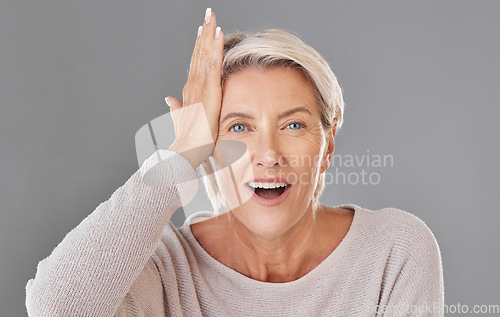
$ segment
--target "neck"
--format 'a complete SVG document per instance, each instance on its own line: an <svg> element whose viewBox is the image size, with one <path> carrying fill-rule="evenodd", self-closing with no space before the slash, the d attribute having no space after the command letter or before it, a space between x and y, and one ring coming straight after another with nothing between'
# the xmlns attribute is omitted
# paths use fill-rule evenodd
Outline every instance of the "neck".
<svg viewBox="0 0 500 317"><path fill-rule="evenodd" d="M321 233L319 224L320 220L315 217L311 205L302 217L296 224L279 235L268 237L264 237L250 231L228 211L227 216L231 231L228 248L233 252L227 252L232 254L229 266L244 275L260 281L281 283L295 280L305 275L317 266L323 259L316 256L321 248L319 244Z"/></svg>

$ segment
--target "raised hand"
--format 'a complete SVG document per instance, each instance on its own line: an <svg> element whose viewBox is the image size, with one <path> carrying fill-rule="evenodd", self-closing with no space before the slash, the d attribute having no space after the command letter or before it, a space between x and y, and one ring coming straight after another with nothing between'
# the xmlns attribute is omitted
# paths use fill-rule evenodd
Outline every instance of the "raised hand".
<svg viewBox="0 0 500 317"><path fill-rule="evenodd" d="M169 95L165 100L170 107L176 136L175 140L169 149L183 155L195 169L212 154L217 137L222 98L221 81L224 39L220 27L216 27L216 18L214 13L209 7L206 11L204 25L199 27L196 41L190 64L189 76L183 91L183 101Z"/></svg>

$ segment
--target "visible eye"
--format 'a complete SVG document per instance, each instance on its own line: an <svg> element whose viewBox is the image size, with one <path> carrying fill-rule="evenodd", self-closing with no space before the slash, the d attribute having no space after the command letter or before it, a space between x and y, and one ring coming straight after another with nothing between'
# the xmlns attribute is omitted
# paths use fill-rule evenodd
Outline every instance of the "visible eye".
<svg viewBox="0 0 500 317"><path fill-rule="evenodd" d="M291 123L287 126L289 127L293 130L297 130L301 129L304 125L302 123L298 122L295 122Z"/></svg>
<svg viewBox="0 0 500 317"><path fill-rule="evenodd" d="M231 126L229 130L233 132L241 132L246 128L244 124L235 124Z"/></svg>

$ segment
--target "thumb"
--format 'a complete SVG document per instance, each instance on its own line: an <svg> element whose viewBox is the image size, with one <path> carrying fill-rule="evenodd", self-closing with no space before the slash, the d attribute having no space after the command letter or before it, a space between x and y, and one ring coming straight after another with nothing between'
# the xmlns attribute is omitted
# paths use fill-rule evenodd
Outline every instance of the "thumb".
<svg viewBox="0 0 500 317"><path fill-rule="evenodd" d="M172 119L174 126L174 130L176 138L176 139L179 137L182 123L180 121L181 115L181 111L183 104L178 98L171 96L167 96L165 99L166 104L170 107L170 115Z"/></svg>
<svg viewBox="0 0 500 317"><path fill-rule="evenodd" d="M181 108L183 103L178 98L171 96L167 96L165 99L166 104L170 107L171 111L177 110L177 109Z"/></svg>

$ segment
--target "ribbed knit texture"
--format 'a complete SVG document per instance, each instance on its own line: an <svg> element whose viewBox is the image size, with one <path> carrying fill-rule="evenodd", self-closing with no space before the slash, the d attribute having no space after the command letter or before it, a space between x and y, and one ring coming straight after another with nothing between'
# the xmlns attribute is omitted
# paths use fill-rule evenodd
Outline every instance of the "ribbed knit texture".
<svg viewBox="0 0 500 317"><path fill-rule="evenodd" d="M198 189L195 171L183 157L171 151L160 150L161 159L170 159L162 174L165 184L177 184L177 186L152 187L143 184L144 173L159 160L156 155L151 156L137 172L105 202L70 232L48 257L39 263L35 278L28 281L26 288L26 307L30 316L275 316L443 316L441 308L444 302L444 288L440 250L432 232L418 217L393 207L372 211L353 204L338 206L355 210L353 221L347 234L337 248L318 266L300 279L286 283L271 283L254 280L227 267L210 256L197 241L190 229L190 224L215 216L212 212L202 211L190 216L181 228L176 228L169 220L176 209L193 198ZM407 305L407 309L395 310Z"/></svg>

